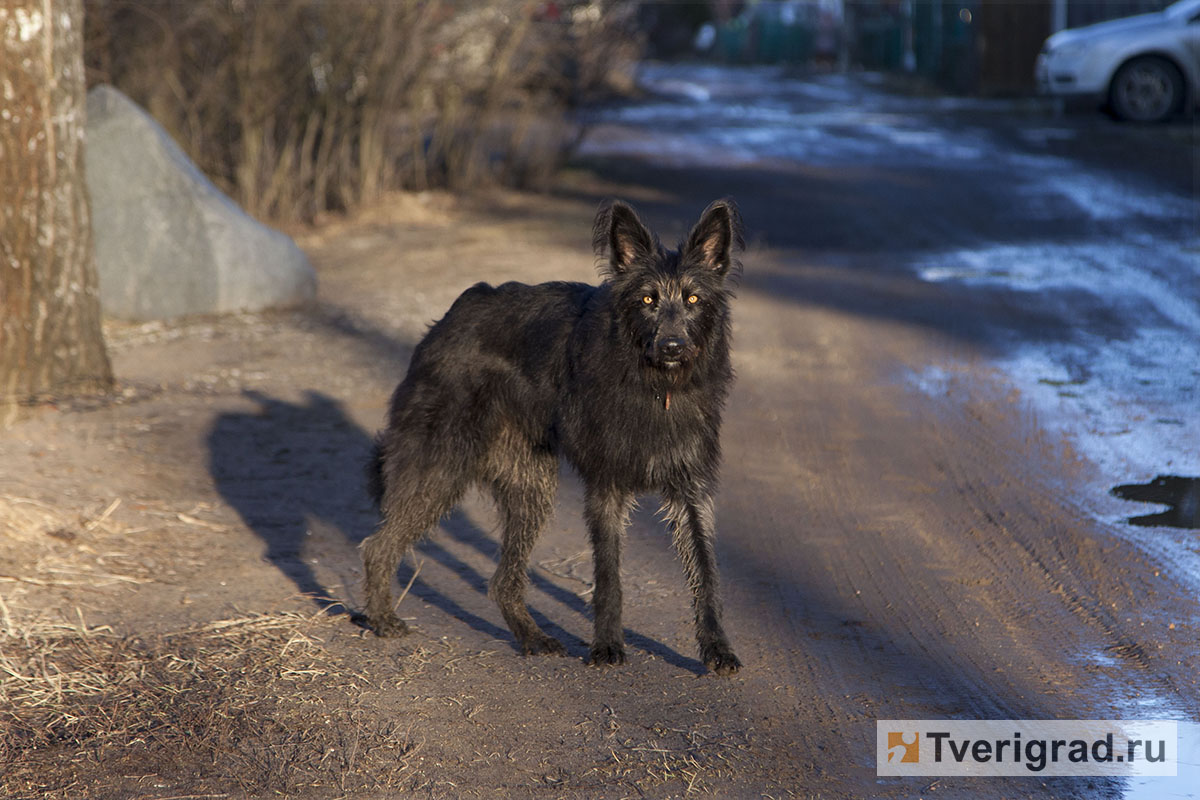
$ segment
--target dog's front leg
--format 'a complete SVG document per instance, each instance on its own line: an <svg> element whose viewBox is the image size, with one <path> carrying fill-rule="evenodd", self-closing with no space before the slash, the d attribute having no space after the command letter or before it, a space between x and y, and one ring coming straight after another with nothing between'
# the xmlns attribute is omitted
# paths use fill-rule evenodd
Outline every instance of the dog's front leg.
<svg viewBox="0 0 1200 800"><path fill-rule="evenodd" d="M718 571L714 548L715 516L712 496L705 493L694 499L688 498L664 497L664 511L671 524L674 545L681 559L693 597L697 637L702 661L708 668L719 674L732 674L740 668L741 663L733 651L722 626Z"/></svg>
<svg viewBox="0 0 1200 800"><path fill-rule="evenodd" d="M585 515L593 550L594 576L593 606L595 615L593 640L588 661L593 665L622 664L626 661L623 638L622 615L622 592L620 580L621 541L632 504L632 498L629 494L613 489L599 489L589 486L586 493Z"/></svg>

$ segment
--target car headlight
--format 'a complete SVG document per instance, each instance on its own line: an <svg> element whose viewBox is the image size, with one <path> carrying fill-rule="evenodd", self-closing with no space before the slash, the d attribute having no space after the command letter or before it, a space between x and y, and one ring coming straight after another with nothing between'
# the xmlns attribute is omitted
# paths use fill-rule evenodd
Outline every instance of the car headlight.
<svg viewBox="0 0 1200 800"><path fill-rule="evenodd" d="M1086 45L1079 43L1068 43L1060 46L1049 48L1046 55L1058 58L1063 58L1067 59L1076 58L1082 54L1086 49Z"/></svg>

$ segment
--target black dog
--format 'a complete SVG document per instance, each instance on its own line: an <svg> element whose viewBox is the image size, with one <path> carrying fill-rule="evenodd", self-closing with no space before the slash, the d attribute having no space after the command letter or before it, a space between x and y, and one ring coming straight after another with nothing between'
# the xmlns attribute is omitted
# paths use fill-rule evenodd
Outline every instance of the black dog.
<svg viewBox="0 0 1200 800"><path fill-rule="evenodd" d="M387 427L378 437L370 474L371 490L384 516L379 530L363 543L369 622L380 637L402 635L408 629L392 610L390 586L400 560L416 540L450 510L472 483L490 489L504 522L501 556L490 590L524 653L563 653L563 645L539 629L526 608L527 563L537 535L553 510L560 454L578 471L586 486L586 520L594 553L595 617L591 664L624 663L619 566L621 537L637 494L658 492L692 591L700 653L706 667L727 674L741 667L722 628L715 555L713 494L718 480L720 415L731 384L729 278L741 269L733 251L743 246L739 214L730 199L711 204L677 251L666 250L627 204L615 202L598 212L593 239L606 281L597 287L578 283L476 285L464 292L417 346L406 377L392 396Z"/></svg>

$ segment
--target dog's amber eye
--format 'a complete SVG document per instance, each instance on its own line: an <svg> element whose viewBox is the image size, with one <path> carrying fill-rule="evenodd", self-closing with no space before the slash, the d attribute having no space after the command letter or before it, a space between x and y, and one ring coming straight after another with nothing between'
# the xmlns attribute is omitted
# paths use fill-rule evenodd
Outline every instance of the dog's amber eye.
<svg viewBox="0 0 1200 800"><path fill-rule="evenodd" d="M694 304L698 303L699 299L698 295L693 294L687 297L687 302L690 304Z"/></svg>
<svg viewBox="0 0 1200 800"><path fill-rule="evenodd" d="M654 299L651 295L646 295L642 297L642 302L647 305L654 303Z"/></svg>

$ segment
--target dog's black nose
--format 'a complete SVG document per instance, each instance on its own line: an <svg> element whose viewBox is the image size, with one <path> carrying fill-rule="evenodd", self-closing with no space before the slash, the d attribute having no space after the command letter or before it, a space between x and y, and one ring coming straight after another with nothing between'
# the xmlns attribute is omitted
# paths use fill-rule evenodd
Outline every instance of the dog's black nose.
<svg viewBox="0 0 1200 800"><path fill-rule="evenodd" d="M662 357L669 358L675 358L679 356L683 353L685 346L684 340L680 338L669 338L661 341L659 345L659 350Z"/></svg>

